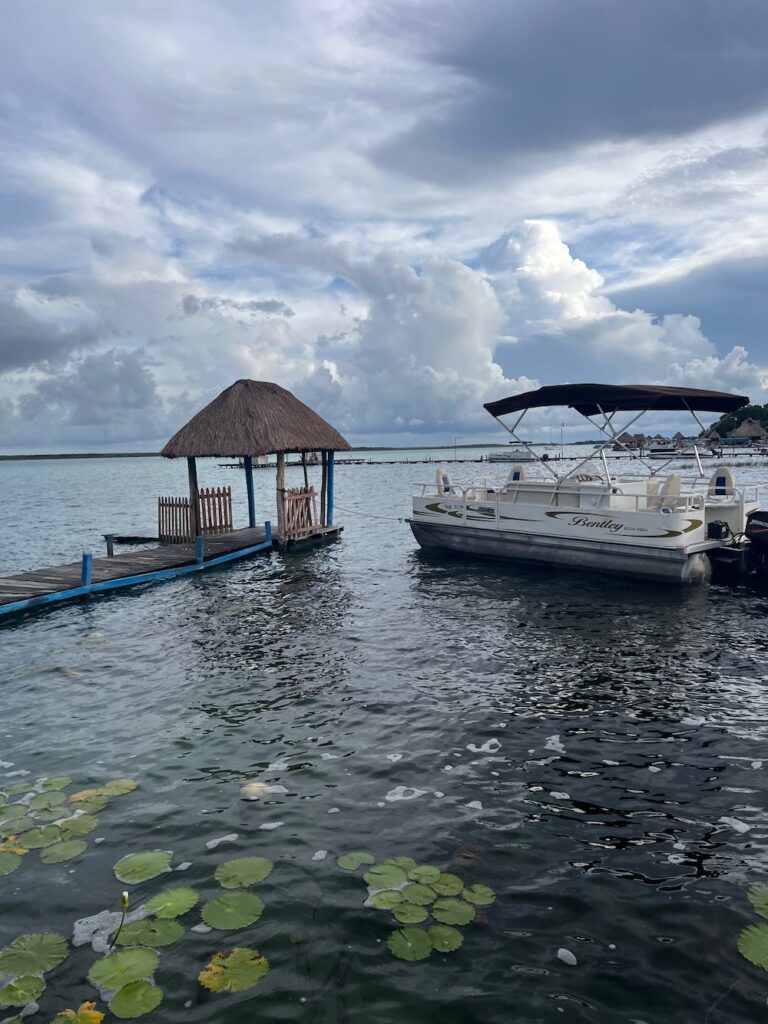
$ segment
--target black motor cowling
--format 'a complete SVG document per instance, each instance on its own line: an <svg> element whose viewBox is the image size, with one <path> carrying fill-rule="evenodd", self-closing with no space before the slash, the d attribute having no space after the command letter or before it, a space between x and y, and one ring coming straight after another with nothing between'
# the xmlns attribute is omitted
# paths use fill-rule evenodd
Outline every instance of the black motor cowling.
<svg viewBox="0 0 768 1024"><path fill-rule="evenodd" d="M762 510L758 510L748 515L746 524L745 533L754 547L763 552L768 552L768 511Z"/></svg>

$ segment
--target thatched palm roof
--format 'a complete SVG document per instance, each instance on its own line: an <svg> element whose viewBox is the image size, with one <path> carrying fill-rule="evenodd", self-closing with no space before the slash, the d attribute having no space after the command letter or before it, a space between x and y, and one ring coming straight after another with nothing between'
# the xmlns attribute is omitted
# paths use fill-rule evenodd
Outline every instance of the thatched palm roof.
<svg viewBox="0 0 768 1024"><path fill-rule="evenodd" d="M334 428L287 390L273 383L243 379L235 382L199 412L168 441L161 453L165 457L255 456L279 453L324 450L341 451L350 449L350 445Z"/></svg>

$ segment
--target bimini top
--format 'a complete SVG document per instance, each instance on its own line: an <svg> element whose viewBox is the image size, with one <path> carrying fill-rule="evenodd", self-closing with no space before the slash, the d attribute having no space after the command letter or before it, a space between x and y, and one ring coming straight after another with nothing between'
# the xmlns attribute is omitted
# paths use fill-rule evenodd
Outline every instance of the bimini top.
<svg viewBox="0 0 768 1024"><path fill-rule="evenodd" d="M586 417L601 412L609 413L618 410L658 410L731 412L749 403L749 397L722 392L688 388L650 385L615 385L584 383L543 387L539 389L485 404L484 408L495 417L532 408L558 406L570 406Z"/></svg>

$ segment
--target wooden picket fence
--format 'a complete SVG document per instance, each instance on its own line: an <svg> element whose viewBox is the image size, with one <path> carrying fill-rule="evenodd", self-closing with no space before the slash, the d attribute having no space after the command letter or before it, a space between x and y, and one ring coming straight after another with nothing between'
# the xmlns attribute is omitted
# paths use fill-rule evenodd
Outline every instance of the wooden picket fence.
<svg viewBox="0 0 768 1024"><path fill-rule="evenodd" d="M231 487L219 488L201 489L198 493L198 520L200 533L204 535L223 534L233 530L232 513ZM186 497L158 497L158 535L161 543L183 543L193 540L190 521L190 499Z"/></svg>
<svg viewBox="0 0 768 1024"><path fill-rule="evenodd" d="M308 535L314 532L319 524L317 510L316 491L312 487L289 489L285 491L285 538L296 538Z"/></svg>

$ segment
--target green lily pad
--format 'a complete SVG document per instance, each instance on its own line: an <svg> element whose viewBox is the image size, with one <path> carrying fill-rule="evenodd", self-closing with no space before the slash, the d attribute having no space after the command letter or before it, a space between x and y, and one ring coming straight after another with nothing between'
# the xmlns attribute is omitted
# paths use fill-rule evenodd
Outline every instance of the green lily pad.
<svg viewBox="0 0 768 1024"><path fill-rule="evenodd" d="M14 835L18 836L35 827L36 823L34 819L30 816L25 815L15 817L4 822L0 828L0 833L4 836Z"/></svg>
<svg viewBox="0 0 768 1024"><path fill-rule="evenodd" d="M48 792L40 793L31 799L28 806L35 810L49 810L54 807L64 804L66 800L65 794L55 790Z"/></svg>
<svg viewBox="0 0 768 1024"><path fill-rule="evenodd" d="M14 854L6 852L0 852L0 876L4 876L9 874L18 869L21 862L21 858Z"/></svg>
<svg viewBox="0 0 768 1024"><path fill-rule="evenodd" d="M101 787L101 791L108 796L115 796L127 794L137 788L137 783L131 779L116 779L111 780Z"/></svg>
<svg viewBox="0 0 768 1024"><path fill-rule="evenodd" d="M383 890L370 897L370 905L377 909L386 910L391 910L404 899L402 892L395 890Z"/></svg>
<svg viewBox="0 0 768 1024"><path fill-rule="evenodd" d="M245 887L259 883L269 876L273 868L273 862L267 858L253 856L232 859L219 865L215 872L214 876L221 886L228 889Z"/></svg>
<svg viewBox="0 0 768 1024"><path fill-rule="evenodd" d="M9 1006L23 1006L37 999L45 989L45 982L40 976L28 975L19 977L0 989L0 1005Z"/></svg>
<svg viewBox="0 0 768 1024"><path fill-rule="evenodd" d="M438 879L442 873L439 868L429 865L418 865L408 872L409 878L416 882L430 883Z"/></svg>
<svg viewBox="0 0 768 1024"><path fill-rule="evenodd" d="M408 902L422 906L426 906L432 903L436 898L435 892L428 886L421 883L412 882L406 885L402 891L403 898Z"/></svg>
<svg viewBox="0 0 768 1024"><path fill-rule="evenodd" d="M52 969L65 960L68 954L68 945L63 937L55 933L29 933L17 937L12 943L0 950L0 974L20 975L31 974L42 974Z"/></svg>
<svg viewBox="0 0 768 1024"><path fill-rule="evenodd" d="M368 885L374 888L381 889L394 888L401 885L408 880L405 870L396 865L381 863L371 867L363 876Z"/></svg>
<svg viewBox="0 0 768 1024"><path fill-rule="evenodd" d="M109 801L107 797L102 795L96 795L77 802L74 806L78 809L88 814L96 814L101 812L109 805Z"/></svg>
<svg viewBox="0 0 768 1024"><path fill-rule="evenodd" d="M768 924L748 925L738 936L737 947L742 956L755 965L768 971Z"/></svg>
<svg viewBox="0 0 768 1024"><path fill-rule="evenodd" d="M194 889L183 887L176 887L164 891L149 900L145 906L146 910L161 919L172 919L183 915L199 902L199 895Z"/></svg>
<svg viewBox="0 0 768 1024"><path fill-rule="evenodd" d="M495 902L496 896L493 890L487 885L476 884L469 887L465 887L462 894L463 899L475 905L482 906L490 905Z"/></svg>
<svg viewBox="0 0 768 1024"><path fill-rule="evenodd" d="M45 780L42 787L44 791L55 790L60 790L65 788L72 784L72 778L68 777L53 777Z"/></svg>
<svg viewBox="0 0 768 1024"><path fill-rule="evenodd" d="M198 976L198 980L202 986L213 992L238 992L248 990L260 982L270 969L268 959L255 950L244 948L234 948L228 953L215 953L210 962Z"/></svg>
<svg viewBox="0 0 768 1024"><path fill-rule="evenodd" d="M9 796L24 794L30 792L30 784L26 782L19 782L5 788L5 793Z"/></svg>
<svg viewBox="0 0 768 1024"><path fill-rule="evenodd" d="M464 883L457 875L448 873L442 873L438 878L430 883L430 887L441 896L455 896L460 894L464 887Z"/></svg>
<svg viewBox="0 0 768 1024"><path fill-rule="evenodd" d="M435 925L428 929L428 933L434 947L438 952L450 952L459 948L463 942L463 935L455 928L445 925Z"/></svg>
<svg viewBox="0 0 768 1024"><path fill-rule="evenodd" d="M450 898L442 898L435 902L432 908L432 915L439 922L450 925L466 925L474 919L476 914L475 907L461 900Z"/></svg>
<svg viewBox="0 0 768 1024"><path fill-rule="evenodd" d="M264 904L260 897L254 894L246 892L231 892L215 898L204 904L201 913L203 921L212 928L227 930L243 928L255 922L260 918L264 908Z"/></svg>
<svg viewBox="0 0 768 1024"><path fill-rule="evenodd" d="M768 918L768 884L756 884L751 887L747 894L749 901L756 912L764 918Z"/></svg>
<svg viewBox="0 0 768 1024"><path fill-rule="evenodd" d="M40 858L42 863L47 864L53 864L68 861L82 854L86 850L88 843L83 840L70 840L55 843L41 851Z"/></svg>
<svg viewBox="0 0 768 1024"><path fill-rule="evenodd" d="M172 851L155 850L127 855L119 860L115 865L113 870L116 878L124 883L137 884L153 878L169 870L172 858Z"/></svg>
<svg viewBox="0 0 768 1024"><path fill-rule="evenodd" d="M154 948L170 945L178 940L184 933L184 927L175 920L143 919L126 923L122 928L117 939L117 944L124 946L143 946Z"/></svg>
<svg viewBox="0 0 768 1024"><path fill-rule="evenodd" d="M157 1008L163 1000L163 990L144 980L137 980L120 989L109 1004L110 1011L117 1017L123 1019L130 1019L142 1016Z"/></svg>
<svg viewBox="0 0 768 1024"><path fill-rule="evenodd" d="M99 820L95 815L89 814L83 814L76 817L65 819L59 826L65 838L84 835L89 833L97 827Z"/></svg>
<svg viewBox="0 0 768 1024"><path fill-rule="evenodd" d="M387 858L383 863L388 864L394 864L407 872L409 872L417 866L417 862L414 858L407 856L396 856L391 858Z"/></svg>
<svg viewBox="0 0 768 1024"><path fill-rule="evenodd" d="M403 901L393 908L393 914L399 923L409 925L414 924L418 924L426 920L429 916L427 909L423 906Z"/></svg>
<svg viewBox="0 0 768 1024"><path fill-rule="evenodd" d="M416 961L426 959L431 954L433 946L428 934L423 928L407 927L391 933L387 943L388 947L395 957L409 961Z"/></svg>
<svg viewBox="0 0 768 1024"><path fill-rule="evenodd" d="M342 855L337 858L337 865L346 870L352 871L356 870L363 865L375 864L375 857L369 853L364 851L354 851Z"/></svg>
<svg viewBox="0 0 768 1024"><path fill-rule="evenodd" d="M137 946L109 954L94 964L88 973L88 979L96 988L103 988L116 991L135 981L146 979L152 976L159 963L159 955L152 949Z"/></svg>
<svg viewBox="0 0 768 1024"><path fill-rule="evenodd" d="M49 809L41 809L34 812L34 824L36 825L42 822L51 822L61 820L66 814L68 809L59 806ZM31 825L26 827L32 827Z"/></svg>
<svg viewBox="0 0 768 1024"><path fill-rule="evenodd" d="M23 845L29 849L42 849L55 843L62 839L62 832L56 825L47 825L39 828L33 828L23 833Z"/></svg>

